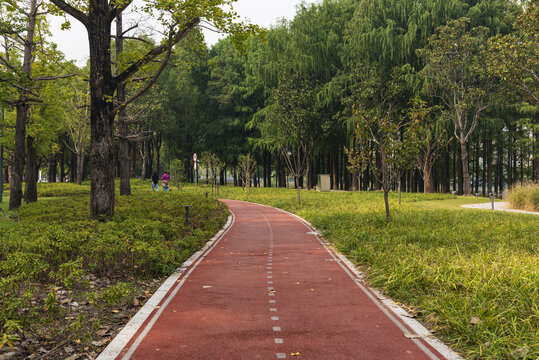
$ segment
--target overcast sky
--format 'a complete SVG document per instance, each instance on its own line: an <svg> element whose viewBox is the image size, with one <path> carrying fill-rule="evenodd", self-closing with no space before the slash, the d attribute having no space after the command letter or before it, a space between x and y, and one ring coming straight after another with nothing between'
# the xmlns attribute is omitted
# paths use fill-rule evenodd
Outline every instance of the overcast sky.
<svg viewBox="0 0 539 360"><path fill-rule="evenodd" d="M289 20L293 19L296 12L296 7L300 2L311 3L319 2L316 0L239 0L234 6L236 11L241 17L261 26L266 27L276 23L279 19L284 18ZM66 56L70 60L76 60L78 65L82 65L86 62L89 53L87 37L85 29L75 19L71 19L71 30L60 30L60 25L64 20L56 17L51 20L51 28L53 36L52 40ZM219 38L219 34L204 30L207 43L211 45L215 43ZM125 23L124 19L124 28L129 27Z"/></svg>

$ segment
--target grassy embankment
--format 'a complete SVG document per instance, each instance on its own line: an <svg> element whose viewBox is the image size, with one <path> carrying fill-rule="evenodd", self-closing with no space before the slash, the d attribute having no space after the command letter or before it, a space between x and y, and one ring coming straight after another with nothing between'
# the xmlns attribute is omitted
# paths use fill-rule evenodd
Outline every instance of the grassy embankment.
<svg viewBox="0 0 539 360"><path fill-rule="evenodd" d="M306 219L323 232L324 237L345 254L367 274L367 281L373 286L384 291L395 300L403 303L439 337L447 342L469 359L537 359L539 355L539 216L459 208L463 204L489 201L485 199L457 197L444 195L403 194L403 204L398 206L396 194L391 194L392 223L386 223L382 194L373 192L353 193L334 192L330 193L302 192L302 206L298 207L295 190L252 188L248 193L237 188L221 187L219 197L257 202L285 209Z"/></svg>
<svg viewBox="0 0 539 360"><path fill-rule="evenodd" d="M1 352L6 351L7 345L14 345L17 358L37 356L44 359L66 358L71 355L86 353L91 359L102 349L118 329L122 327L159 285L159 280L173 272L181 263L197 250L223 226L228 212L222 204L212 199L205 200L202 194L150 192L148 184L133 180L133 197L116 196L116 213L110 222L89 221L89 186L68 184L38 184L39 199L37 203L22 206L17 212L1 211L0 217L0 345L5 345ZM184 225L184 205L192 205L189 226ZM6 196L2 208L7 209Z"/></svg>

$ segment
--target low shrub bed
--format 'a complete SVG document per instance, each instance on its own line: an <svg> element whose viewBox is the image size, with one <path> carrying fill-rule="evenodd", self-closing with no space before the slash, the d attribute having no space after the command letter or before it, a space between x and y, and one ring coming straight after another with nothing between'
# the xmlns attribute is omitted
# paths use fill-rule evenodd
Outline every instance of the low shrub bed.
<svg viewBox="0 0 539 360"><path fill-rule="evenodd" d="M55 198L24 206L18 212L17 225L0 229L0 346L14 346L17 357L48 359L65 358L73 354L86 354L88 358L94 357L113 335L116 329L126 322L159 285L160 279L170 274L224 225L228 211L222 204L212 199L206 200L200 195L177 193L151 192L145 187L134 187L132 196L116 196L115 215L109 222L89 221L89 187L69 184L39 184L38 192ZM192 205L189 225L185 226L185 210L183 205Z"/></svg>
<svg viewBox="0 0 539 360"><path fill-rule="evenodd" d="M322 193L302 191L302 206L298 206L295 190L253 188L248 191L229 187L220 187L220 197L255 202L286 209L306 219L323 232L324 237L333 244L364 271L370 284L386 293L395 300L405 304L409 310L439 337L447 342L468 359L526 359L535 360L539 358L539 243L538 238L539 216L483 210L462 209L458 205L476 201L472 198L435 194L402 194L402 205L398 205L397 194L390 194L392 220L389 224L385 219L383 194L379 192L340 192Z"/></svg>
<svg viewBox="0 0 539 360"><path fill-rule="evenodd" d="M516 209L526 210L528 211L539 212L539 182L529 182L524 184L515 186L508 192L507 199L511 208Z"/></svg>

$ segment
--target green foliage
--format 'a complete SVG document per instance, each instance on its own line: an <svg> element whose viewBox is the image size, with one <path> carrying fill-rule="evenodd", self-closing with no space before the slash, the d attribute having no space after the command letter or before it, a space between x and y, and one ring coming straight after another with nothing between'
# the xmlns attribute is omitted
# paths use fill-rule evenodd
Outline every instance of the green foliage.
<svg viewBox="0 0 539 360"><path fill-rule="evenodd" d="M99 296L99 300L103 301L106 306L110 307L121 306L127 303L132 302L133 298L133 293L134 289L131 284L122 282L118 282L117 284L109 287Z"/></svg>
<svg viewBox="0 0 539 360"><path fill-rule="evenodd" d="M538 216L464 209L457 205L473 202L472 199L440 194L402 193L402 206L397 205L397 194L390 193L389 201L394 209L391 223L385 222L381 192L343 193L339 192L325 193L303 191L303 204L300 208L294 200L294 191L284 189L256 189L247 193L235 188L222 188L222 196L279 207L295 213L311 222L331 242L366 273L368 282L393 298L410 306L415 315L425 322L435 334L450 343L467 358L496 360L510 358L513 352L525 346L528 350L526 359L535 359L539 354L537 305L539 301L539 250L537 240ZM474 315L481 319L478 325L469 324Z"/></svg>
<svg viewBox="0 0 539 360"><path fill-rule="evenodd" d="M539 212L539 183L535 182L529 182L527 183L513 186L507 195L507 200L511 208Z"/></svg>
<svg viewBox="0 0 539 360"><path fill-rule="evenodd" d="M134 181L133 197L117 197L116 214L109 222L88 221L89 187L69 184L38 184L39 191L55 197L24 206L18 211L18 225L0 229L0 335L11 333L1 329L10 321L19 321L25 332L30 324L37 325L49 317L59 316L63 310L59 306L56 294L58 286L69 290L86 291L92 301L103 300L107 306L126 303L132 294L131 286L120 280L165 276L171 273L184 261L196 251L223 226L226 214L225 208L216 201L203 199L203 194L185 194L148 191L146 182ZM103 277L121 281L101 294L92 295L87 279L89 275L99 278ZM192 205L189 227L179 220L184 218L184 204ZM31 302L43 287L51 287L43 302ZM40 306L46 311L41 314L35 306ZM29 313L21 312L23 308L31 309Z"/></svg>

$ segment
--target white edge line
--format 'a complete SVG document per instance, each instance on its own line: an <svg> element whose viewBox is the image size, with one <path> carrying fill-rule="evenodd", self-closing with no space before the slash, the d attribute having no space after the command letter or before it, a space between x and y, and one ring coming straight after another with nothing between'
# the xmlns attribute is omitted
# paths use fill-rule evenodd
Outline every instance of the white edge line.
<svg viewBox="0 0 539 360"><path fill-rule="evenodd" d="M235 220L234 216L231 212L225 225L215 236L206 243L204 247L195 253L178 268L177 272L168 277L165 281L145 304L133 317L100 354L95 360L113 360L118 356L154 310L185 271L200 258L208 249L213 248L232 226ZM144 330L149 330L148 325L153 325L168 303L183 284L183 281L196 266L195 265L186 276L171 295L154 316L152 324L148 324Z"/></svg>
<svg viewBox="0 0 539 360"><path fill-rule="evenodd" d="M359 271L353 263L329 243L318 236L319 233L315 227L306 220L297 215L282 209L273 207L267 205L250 202L253 204L279 210L295 218L304 224L308 228L314 232L316 232L315 236L328 252L331 255L335 254L341 261L347 265L346 267L339 262L339 265L351 276L354 281L375 304L394 322L387 310L388 309L404 323L412 329L432 347L448 360L463 360L463 358L445 344L438 339L418 321L412 318L412 316L395 302L383 295L377 290L366 285L363 281L366 275ZM422 345L418 339L410 339L413 341ZM365 288L369 289L378 299L373 296ZM421 350L426 350L434 356L427 348ZM250 203L245 201L233 200L236 201ZM400 327L400 323L395 323ZM349 271L353 272L352 276ZM380 302L384 305L383 307Z"/></svg>

